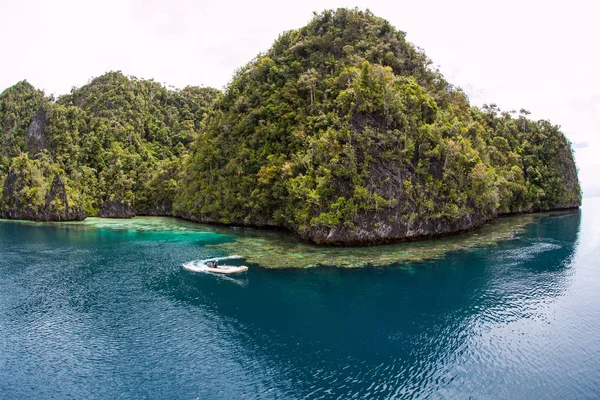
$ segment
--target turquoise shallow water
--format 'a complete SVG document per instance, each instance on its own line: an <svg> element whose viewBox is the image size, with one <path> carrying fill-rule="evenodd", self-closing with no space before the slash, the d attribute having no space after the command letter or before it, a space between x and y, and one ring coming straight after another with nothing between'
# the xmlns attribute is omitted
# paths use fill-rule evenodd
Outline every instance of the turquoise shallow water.
<svg viewBox="0 0 600 400"><path fill-rule="evenodd" d="M82 224L50 225L0 221L0 399L117 399L232 399L465 398L490 399L591 399L600 397L600 198L586 199L580 212L541 218L513 238L494 246L452 252L437 261L355 269L323 268L271 270L250 265L249 273L239 277L221 277L184 270L181 263L217 255L211 245L232 241L237 233L168 219L121 221L100 220Z"/></svg>

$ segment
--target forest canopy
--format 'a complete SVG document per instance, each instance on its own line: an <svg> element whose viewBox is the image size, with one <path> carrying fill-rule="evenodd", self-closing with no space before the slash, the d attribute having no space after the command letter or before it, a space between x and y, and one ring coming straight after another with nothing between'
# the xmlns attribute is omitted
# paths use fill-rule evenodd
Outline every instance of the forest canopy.
<svg viewBox="0 0 600 400"><path fill-rule="evenodd" d="M207 111L220 92L210 88L188 87L181 90L171 90L156 82L126 76L119 72L110 72L92 80L81 88L74 88L70 94L61 96L55 102L24 80L0 94L0 124L3 133L0 139L0 175L5 177L10 172L41 171L33 174L35 179L25 182L18 192L5 190L0 211L6 213L11 205L17 204L34 212L45 205L44 188L48 187L57 174L64 179L67 197L71 206L79 208L88 216L102 215L104 205L113 205L104 212L110 216L119 216L128 210L135 210L134 214L170 214L174 195L179 180L180 166L185 158ZM32 191L40 192L36 199L26 196Z"/></svg>

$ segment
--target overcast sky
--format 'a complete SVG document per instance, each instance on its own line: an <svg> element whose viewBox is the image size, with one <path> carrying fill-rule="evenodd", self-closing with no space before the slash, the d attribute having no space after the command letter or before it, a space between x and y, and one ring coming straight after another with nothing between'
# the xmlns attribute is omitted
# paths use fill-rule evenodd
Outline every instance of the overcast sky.
<svg viewBox="0 0 600 400"><path fill-rule="evenodd" d="M251 1L242 2L216 1L106 0L102 1L64 0L0 0L0 40L2 51L0 66L0 91L24 78L48 94L62 94L109 70L120 70L129 75L156 80L180 88L190 84L223 88L235 70L269 47L282 31L301 27L311 19L313 11L341 7L367 8L407 33L408 40L425 51L450 82L464 89L474 105L494 102L503 110L527 108L535 119L547 119L560 126L574 146L583 189L600 187L600 54L598 50L600 6L593 0L507 0L494 3L480 0L370 1L355 0Z"/></svg>

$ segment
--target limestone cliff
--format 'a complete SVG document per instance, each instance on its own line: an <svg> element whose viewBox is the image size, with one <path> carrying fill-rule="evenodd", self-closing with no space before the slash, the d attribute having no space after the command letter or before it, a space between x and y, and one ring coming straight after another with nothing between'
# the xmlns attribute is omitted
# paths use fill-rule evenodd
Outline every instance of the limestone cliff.
<svg viewBox="0 0 600 400"><path fill-rule="evenodd" d="M128 204L121 200L110 200L105 202L99 211L97 216L107 218L131 218L135 217L136 213L135 209L132 205Z"/></svg>
<svg viewBox="0 0 600 400"><path fill-rule="evenodd" d="M65 221L82 220L86 218L85 213L80 208L70 206L63 180L59 175L55 175L50 185L42 196L37 196L33 193L33 199L31 193L23 193L26 188L25 183L29 179L20 171L10 170L5 181L2 193L2 201L0 204L0 218L45 221ZM34 201L35 197L41 198L42 202Z"/></svg>

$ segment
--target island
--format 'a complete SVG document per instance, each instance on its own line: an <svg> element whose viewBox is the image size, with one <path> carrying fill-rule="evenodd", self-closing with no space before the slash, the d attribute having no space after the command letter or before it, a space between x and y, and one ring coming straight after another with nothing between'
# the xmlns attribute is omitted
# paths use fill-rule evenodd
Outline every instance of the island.
<svg viewBox="0 0 600 400"><path fill-rule="evenodd" d="M23 80L0 94L0 218L52 221L80 220L90 216L129 218L138 215L176 216L196 222L284 228L315 244L368 245L441 236L476 228L501 215L575 208L581 205L581 192L571 146L559 127L545 120L532 121L527 110L503 112L495 105L472 106L464 92L446 81L422 50L407 42L404 33L370 12L349 8L316 13L307 26L282 33L270 48L237 71L224 91L202 87L170 89L156 82L110 72L54 100Z"/></svg>

